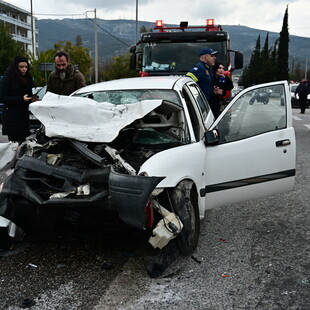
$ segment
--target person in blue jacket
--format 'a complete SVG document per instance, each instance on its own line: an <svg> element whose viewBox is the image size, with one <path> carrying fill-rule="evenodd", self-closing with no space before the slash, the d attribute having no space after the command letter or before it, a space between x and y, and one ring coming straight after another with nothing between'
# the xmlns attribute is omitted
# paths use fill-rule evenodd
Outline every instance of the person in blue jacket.
<svg viewBox="0 0 310 310"><path fill-rule="evenodd" d="M218 53L218 51L215 51L210 48L203 48L199 54L200 60L186 75L194 80L198 84L205 96L209 103L211 102L214 92L217 92L217 90L213 88L213 73L212 68L214 65L216 60L216 56Z"/></svg>

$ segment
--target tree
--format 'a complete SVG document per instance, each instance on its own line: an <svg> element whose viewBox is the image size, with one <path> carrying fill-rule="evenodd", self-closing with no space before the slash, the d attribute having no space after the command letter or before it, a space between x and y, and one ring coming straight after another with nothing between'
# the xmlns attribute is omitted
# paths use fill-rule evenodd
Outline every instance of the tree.
<svg viewBox="0 0 310 310"><path fill-rule="evenodd" d="M289 80L289 68L288 64L289 52L289 42L288 21L288 7L287 7L284 15L282 29L280 33L278 50L276 62L276 79L279 80Z"/></svg>
<svg viewBox="0 0 310 310"><path fill-rule="evenodd" d="M269 82L279 80L288 80L289 78L288 58L289 54L288 52L289 48L288 19L288 9L287 7L284 16L282 29L280 33L280 37L276 40L273 47L269 48L269 34L267 33L264 45L262 51L260 45L260 34L258 37L255 48L251 56L250 62L244 69L241 78L242 85L245 87L248 87L254 84Z"/></svg>
<svg viewBox="0 0 310 310"><path fill-rule="evenodd" d="M261 52L261 72L262 70L261 79L261 83L274 81L274 74L273 69L271 65L271 52L269 48L269 33L267 33L265 41L264 46Z"/></svg>
<svg viewBox="0 0 310 310"><path fill-rule="evenodd" d="M8 26L4 24L0 24L0 43L1 41L0 50L0 75L2 75L6 69L12 62L16 55L25 56L26 58L26 54L22 47L20 43L15 41L10 34Z"/></svg>
<svg viewBox="0 0 310 310"><path fill-rule="evenodd" d="M149 32L153 32L153 29L152 28L148 28L144 25L142 25L140 29L140 33L142 34L143 33Z"/></svg>
<svg viewBox="0 0 310 310"><path fill-rule="evenodd" d="M29 56L31 64L31 73L35 82L36 86L42 86L46 85L48 75L50 72L45 71L41 71L39 70L40 64L45 63L53 63L54 59L55 51L50 49L50 50L40 52L37 58L33 57L32 53L29 53Z"/></svg>
<svg viewBox="0 0 310 310"><path fill-rule="evenodd" d="M124 55L116 56L112 57L112 61L108 61L104 64L103 75L105 80L111 80L123 78L134 77L138 75L136 71L130 69L130 54L126 54Z"/></svg>
<svg viewBox="0 0 310 310"><path fill-rule="evenodd" d="M261 55L260 34L257 39L255 49L252 54L251 57L250 61L248 65L244 71L244 73L242 77L242 82L244 86L244 87L248 87L252 85L260 83L261 79L260 77L261 75Z"/></svg>
<svg viewBox="0 0 310 310"><path fill-rule="evenodd" d="M83 46L82 38L80 34L76 36L76 46L78 47Z"/></svg>
<svg viewBox="0 0 310 310"><path fill-rule="evenodd" d="M274 44L272 51L271 49L270 60L270 75L272 76L272 80L270 81L276 81L276 63L277 55L278 45L279 39L277 39Z"/></svg>

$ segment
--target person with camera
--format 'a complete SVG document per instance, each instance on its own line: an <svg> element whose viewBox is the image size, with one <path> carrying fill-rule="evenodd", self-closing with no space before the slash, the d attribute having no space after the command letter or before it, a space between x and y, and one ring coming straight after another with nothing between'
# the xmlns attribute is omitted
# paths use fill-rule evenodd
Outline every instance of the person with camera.
<svg viewBox="0 0 310 310"><path fill-rule="evenodd" d="M30 130L29 113L28 109L30 104L38 99L32 92L32 88L35 87L32 76L29 71L29 61L24 57L20 56L16 56L13 62L6 70L0 80L0 102L4 104L2 119L2 134L8 136L9 141L12 141L22 143L30 134Z"/></svg>

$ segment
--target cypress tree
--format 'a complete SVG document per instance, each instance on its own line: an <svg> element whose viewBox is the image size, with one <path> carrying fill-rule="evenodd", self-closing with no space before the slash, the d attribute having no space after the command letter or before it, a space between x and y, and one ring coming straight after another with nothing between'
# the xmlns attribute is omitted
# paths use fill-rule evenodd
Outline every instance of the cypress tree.
<svg viewBox="0 0 310 310"><path fill-rule="evenodd" d="M259 83L259 77L258 77L261 70L261 59L260 55L261 53L260 48L261 50L260 39L260 35L258 35L255 48L251 56L251 58L247 68L246 73L243 80L244 84L244 87L248 87Z"/></svg>
<svg viewBox="0 0 310 310"><path fill-rule="evenodd" d="M261 80L260 81L261 83L270 82L274 80L273 71L271 67L271 58L269 46L269 33L267 33L265 41L264 46L261 52L261 77L260 75Z"/></svg>
<svg viewBox="0 0 310 310"><path fill-rule="evenodd" d="M289 78L289 68L288 64L289 52L289 42L288 21L288 7L287 7L284 15L282 29L280 33L278 51L276 61L276 79L279 80L288 80Z"/></svg>

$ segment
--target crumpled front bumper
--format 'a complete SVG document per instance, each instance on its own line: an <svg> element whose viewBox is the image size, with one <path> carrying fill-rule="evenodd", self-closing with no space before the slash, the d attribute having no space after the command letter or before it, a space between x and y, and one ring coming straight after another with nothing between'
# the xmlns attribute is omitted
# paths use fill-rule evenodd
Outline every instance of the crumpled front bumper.
<svg viewBox="0 0 310 310"><path fill-rule="evenodd" d="M146 217L145 208L150 195L159 182L165 177L152 177L121 174L114 171L111 166L98 169L82 170L74 170L49 164L39 159L25 155L17 161L14 172L4 182L0 196L0 217L8 220L22 228L27 228L34 219L39 220L38 215L40 211L47 208L52 209L54 213L65 209L78 210L85 213L90 208L116 212L121 220L128 225L140 229L144 229L146 225ZM65 189L60 193L47 195L46 190L44 193L32 184L47 183L50 179L63 181L64 185L68 184L68 195ZM77 187L87 184L91 187L89 193L81 193L77 194L72 187L72 183ZM96 187L96 191L92 191L92 186Z"/></svg>

